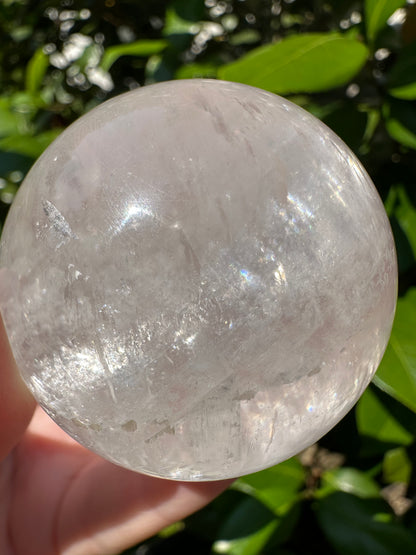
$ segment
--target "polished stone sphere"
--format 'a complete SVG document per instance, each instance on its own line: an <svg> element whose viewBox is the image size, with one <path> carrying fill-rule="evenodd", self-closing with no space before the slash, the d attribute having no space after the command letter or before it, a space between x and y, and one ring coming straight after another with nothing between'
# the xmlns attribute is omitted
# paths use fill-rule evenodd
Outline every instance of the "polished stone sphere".
<svg viewBox="0 0 416 555"><path fill-rule="evenodd" d="M355 156L332 131L298 106L270 93L238 84L211 80L186 80L147 86L105 102L74 123L46 150L29 173L12 206L2 235L0 303L11 345L21 373L39 403L62 428L87 447L115 463L143 473L179 480L215 480L253 472L284 460L319 439L348 412L370 381L386 348L395 309L397 281L395 249L389 223L377 192Z"/></svg>

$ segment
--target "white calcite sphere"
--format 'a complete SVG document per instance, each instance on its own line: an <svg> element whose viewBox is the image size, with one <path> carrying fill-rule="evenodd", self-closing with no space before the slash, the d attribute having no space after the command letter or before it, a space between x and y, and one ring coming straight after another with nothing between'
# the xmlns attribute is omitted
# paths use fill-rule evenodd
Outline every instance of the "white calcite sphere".
<svg viewBox="0 0 416 555"><path fill-rule="evenodd" d="M301 108L273 94L239 84L207 80L187 80L147 86L104 103L68 128L47 150L30 171L11 208L1 241L1 306L13 351L25 381L40 404L65 431L89 448L119 465L155 476L185 480L215 480L253 472L286 459L320 438L346 414L371 380L387 344L395 308L397 272L394 243L386 214L374 186L354 155L333 132Z"/></svg>

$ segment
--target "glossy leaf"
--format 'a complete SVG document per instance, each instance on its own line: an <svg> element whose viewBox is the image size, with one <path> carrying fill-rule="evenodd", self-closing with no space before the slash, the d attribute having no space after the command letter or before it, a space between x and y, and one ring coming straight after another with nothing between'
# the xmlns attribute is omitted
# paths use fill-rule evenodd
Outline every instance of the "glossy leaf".
<svg viewBox="0 0 416 555"><path fill-rule="evenodd" d="M332 493L336 491L341 491L346 493L350 493L362 498L375 498L379 497L379 487L375 481L365 473L358 470L358 469L347 467L343 467L328 471L326 471L322 476L322 488L318 492L318 497Z"/></svg>
<svg viewBox="0 0 416 555"><path fill-rule="evenodd" d="M298 459L294 457L271 468L240 478L233 486L234 488L249 494L263 503L271 510L277 514L281 514L288 510L298 497L298 492L304 483L305 477L305 471Z"/></svg>
<svg viewBox="0 0 416 555"><path fill-rule="evenodd" d="M386 209L390 218L396 220L407 240L412 250L414 256L416 259L416 207L411 200L405 187L399 184L391 187L386 202Z"/></svg>
<svg viewBox="0 0 416 555"><path fill-rule="evenodd" d="M35 136L25 135L12 135L3 139L0 139L0 151L12 152L33 158L33 159L37 158L54 139L60 134L61 130L59 129L54 129Z"/></svg>
<svg viewBox="0 0 416 555"><path fill-rule="evenodd" d="M218 536L218 532L223 526L228 517L247 497L244 493L229 488L213 501L197 513L187 518L186 523L186 529L195 535L200 536L209 541Z"/></svg>
<svg viewBox="0 0 416 555"><path fill-rule="evenodd" d="M279 521L270 511L255 499L249 497L240 504L236 510L232 512L219 533L218 537L213 546L212 552L217 554L240 555L258 555L276 530Z"/></svg>
<svg viewBox="0 0 416 555"><path fill-rule="evenodd" d="M389 93L393 96L397 98L402 99L412 100L416 99L416 76L415 80L405 85L393 87L389 89Z"/></svg>
<svg viewBox="0 0 416 555"><path fill-rule="evenodd" d="M204 78L215 78L217 74L217 66L211 63L206 63L204 64L200 63L196 64L197 63L181 66L175 75L176 79Z"/></svg>
<svg viewBox="0 0 416 555"><path fill-rule="evenodd" d="M416 264L416 206L409 197L408 188L401 184L397 184L391 186L385 201L385 207L389 217L395 239L398 260L399 274L410 270Z"/></svg>
<svg viewBox="0 0 416 555"><path fill-rule="evenodd" d="M383 473L383 478L386 483L402 482L408 484L412 473L412 463L404 447L400 447L398 448L389 450L385 454L382 467Z"/></svg>
<svg viewBox="0 0 416 555"><path fill-rule="evenodd" d="M365 20L367 36L371 43L386 24L390 16L399 8L406 4L406 0L365 0Z"/></svg>
<svg viewBox="0 0 416 555"><path fill-rule="evenodd" d="M416 322L416 288L411 288L404 297L399 298L391 338L382 362L373 380L375 385L411 409L416 413L416 342L415 338Z"/></svg>
<svg viewBox="0 0 416 555"><path fill-rule="evenodd" d="M385 107L384 112L386 123L386 128L391 137L403 145L416 150L416 112L412 103L405 101L396 100L391 102L390 106Z"/></svg>
<svg viewBox="0 0 416 555"><path fill-rule="evenodd" d="M104 71L108 71L111 67L120 57L129 55L130 56L147 57L159 53L166 48L167 44L166 40L141 40L131 43L112 46L106 49L103 55L100 65Z"/></svg>
<svg viewBox="0 0 416 555"><path fill-rule="evenodd" d="M400 423L388 410L372 389L368 388L361 397L356 408L356 420L358 429L361 435L364 436L364 451L369 437L378 441L378 442L396 445L410 445L413 440L413 435L407 430Z"/></svg>
<svg viewBox="0 0 416 555"><path fill-rule="evenodd" d="M313 92L326 90L346 84L360 71L368 56L368 50L366 46L353 38L348 38L338 33L312 33L291 36L275 44L260 47L251 51L244 57L219 69L219 78L227 80L241 82L282 94L302 92Z"/></svg>
<svg viewBox="0 0 416 555"><path fill-rule="evenodd" d="M359 554L372 555L414 555L416 551L416 540L408 530L394 520L394 516L389 507L383 500L361 499L353 495L339 492L324 498L317 503L316 510L318 520L326 536L335 549L338 555L355 555Z"/></svg>
<svg viewBox="0 0 416 555"><path fill-rule="evenodd" d="M166 21L164 29L164 35L169 37L173 35L183 35L192 34L192 30L196 24L186 20L182 18L172 9L168 9L166 13Z"/></svg>
<svg viewBox="0 0 416 555"><path fill-rule="evenodd" d="M413 42L402 50L399 54L391 71L388 77L389 94L397 98L409 100L416 100L416 42Z"/></svg>
<svg viewBox="0 0 416 555"><path fill-rule="evenodd" d="M165 36L179 35L184 34L194 34L199 27L198 23L203 15L205 6L203 0L174 0L167 8L165 16L165 23L163 32Z"/></svg>
<svg viewBox="0 0 416 555"><path fill-rule="evenodd" d="M341 137L344 141L352 150L357 151L359 148L363 140L367 125L367 115L365 112L357 110L356 106L350 102L344 102L341 105L324 117L322 119L337 135Z"/></svg>
<svg viewBox="0 0 416 555"><path fill-rule="evenodd" d="M406 127L406 125L399 120L392 118L386 122L386 127L391 137L403 145L412 149L416 149L416 134Z"/></svg>

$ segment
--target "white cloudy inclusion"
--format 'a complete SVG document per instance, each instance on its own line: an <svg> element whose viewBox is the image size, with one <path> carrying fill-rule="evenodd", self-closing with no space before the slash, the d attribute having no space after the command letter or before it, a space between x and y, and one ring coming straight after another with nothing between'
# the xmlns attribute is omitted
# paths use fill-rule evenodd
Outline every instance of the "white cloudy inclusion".
<svg viewBox="0 0 416 555"><path fill-rule="evenodd" d="M386 347L395 308L397 273L395 251L388 220L374 186L353 153L330 130L303 110L278 96L242 85L208 80L167 82L137 90L102 104L68 128L38 160L23 184L10 211L1 242L1 306L14 355L26 382L38 401L60 426L84 445L117 464L152 475L183 480L214 480L253 472L288 458L326 433L350 409L370 381Z"/></svg>

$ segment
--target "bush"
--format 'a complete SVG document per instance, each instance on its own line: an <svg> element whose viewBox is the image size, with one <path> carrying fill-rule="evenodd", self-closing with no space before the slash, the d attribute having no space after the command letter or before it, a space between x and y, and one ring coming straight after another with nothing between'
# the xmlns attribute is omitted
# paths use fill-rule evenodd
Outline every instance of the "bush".
<svg viewBox="0 0 416 555"><path fill-rule="evenodd" d="M205 77L239 81L281 94L315 114L339 134L360 158L376 184L390 218L396 241L400 274L399 301L391 341L372 384L346 418L320 442L294 458L265 471L242 478L213 503L195 515L167 529L138 548L137 553L217 553L235 555L318 553L393 555L416 553L416 510L414 506L416 437L416 188L416 4L402 0L232 0L184 0L137 2L130 0L51 1L3 0L0 6L0 34L4 39L0 56L0 218L2 222L25 173L42 151L69 123L103 100L132 88L167 79Z"/></svg>

